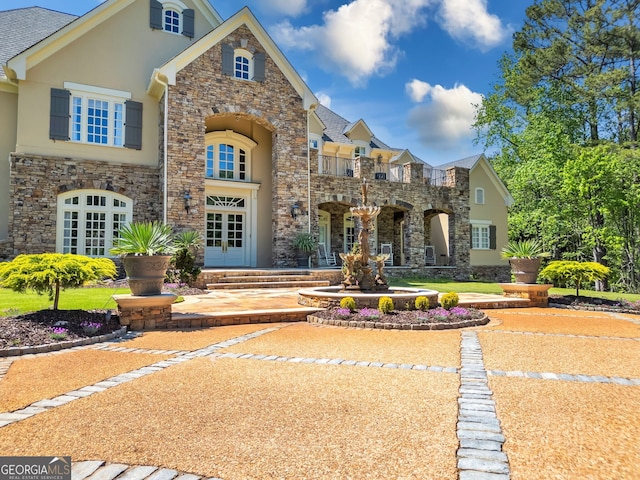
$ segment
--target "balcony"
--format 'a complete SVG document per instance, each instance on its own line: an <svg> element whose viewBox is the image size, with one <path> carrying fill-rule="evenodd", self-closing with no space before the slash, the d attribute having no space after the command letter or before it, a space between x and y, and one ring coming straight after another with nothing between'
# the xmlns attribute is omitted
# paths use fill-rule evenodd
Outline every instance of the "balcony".
<svg viewBox="0 0 640 480"><path fill-rule="evenodd" d="M355 160L350 158L344 158L321 155L319 158L319 174L326 175L354 177L354 170Z"/></svg>
<svg viewBox="0 0 640 480"><path fill-rule="evenodd" d="M343 177L365 178L369 181L377 181L399 183L420 183L424 185L436 187L455 187L463 178L459 178L462 172L455 173L458 170L467 170L456 167L445 170L440 170L421 163L413 163L399 164L389 163L367 157L347 158L323 155L318 155L317 159L318 165L318 174ZM468 172L464 180L468 183Z"/></svg>

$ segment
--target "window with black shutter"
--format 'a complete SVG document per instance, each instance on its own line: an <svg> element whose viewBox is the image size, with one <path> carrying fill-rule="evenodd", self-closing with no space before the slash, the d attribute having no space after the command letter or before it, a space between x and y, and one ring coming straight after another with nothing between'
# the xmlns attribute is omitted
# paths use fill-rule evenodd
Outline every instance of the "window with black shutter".
<svg viewBox="0 0 640 480"><path fill-rule="evenodd" d="M71 94L69 90L52 88L51 90L50 107L50 129L49 138L55 140L61 140L65 141L69 140L70 108L70 98Z"/></svg>
<svg viewBox="0 0 640 480"><path fill-rule="evenodd" d="M125 103L126 111L125 138L124 147L132 149L140 150L142 146L142 111L143 107L141 102L132 101L128 99Z"/></svg>

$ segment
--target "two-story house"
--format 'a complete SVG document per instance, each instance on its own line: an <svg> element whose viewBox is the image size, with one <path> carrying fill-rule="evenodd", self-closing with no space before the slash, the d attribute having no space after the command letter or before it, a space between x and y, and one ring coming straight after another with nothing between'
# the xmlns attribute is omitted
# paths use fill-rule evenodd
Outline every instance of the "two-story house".
<svg viewBox="0 0 640 480"><path fill-rule="evenodd" d="M286 267L296 264L291 240L299 231L309 231L330 251L348 251L353 244L356 227L348 209L360 201L360 185L365 178L370 186L369 201L382 207L373 241L376 252L384 246L393 253L390 262L403 272L422 273L429 267L433 273L467 279L473 272L475 249L494 251L501 245L473 240L473 184L466 165L435 169L403 149L392 148L374 136L363 119L350 123L322 105L247 7L224 21L207 0L107 0L80 18L35 7L0 12L0 121L0 158L9 160L0 162L0 255L54 251L106 257L120 226L131 221L162 220L179 230L197 230L205 240L200 261L205 267ZM483 212L480 220L493 222L502 240L506 235L506 211L501 207ZM497 260L491 265L508 272L505 261ZM493 192L485 191L487 202L494 202ZM488 188L502 185L488 182Z"/></svg>

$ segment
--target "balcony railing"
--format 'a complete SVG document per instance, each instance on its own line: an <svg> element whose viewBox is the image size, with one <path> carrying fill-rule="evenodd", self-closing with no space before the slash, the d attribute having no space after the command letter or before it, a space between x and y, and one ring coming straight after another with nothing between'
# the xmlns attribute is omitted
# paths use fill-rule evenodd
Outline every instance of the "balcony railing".
<svg viewBox="0 0 640 480"><path fill-rule="evenodd" d="M319 156L319 174L328 175L352 177L354 176L354 159L328 156Z"/></svg>
<svg viewBox="0 0 640 480"><path fill-rule="evenodd" d="M393 182L403 182L403 173L404 169L403 165L383 163L375 165L375 171L374 175L376 180L387 180Z"/></svg>
<svg viewBox="0 0 640 480"><path fill-rule="evenodd" d="M423 176L425 184L435 186L448 186L447 172L445 170L441 170L435 169L427 165L425 165L423 169Z"/></svg>

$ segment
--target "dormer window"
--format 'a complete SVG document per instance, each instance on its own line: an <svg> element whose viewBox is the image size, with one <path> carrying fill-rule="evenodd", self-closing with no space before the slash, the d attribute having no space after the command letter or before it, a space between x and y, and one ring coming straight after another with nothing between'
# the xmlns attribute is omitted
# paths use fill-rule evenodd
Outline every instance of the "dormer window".
<svg viewBox="0 0 640 480"><path fill-rule="evenodd" d="M356 146L354 150L354 155L356 158L361 157L365 157L366 155L366 147L360 146Z"/></svg>
<svg viewBox="0 0 640 480"><path fill-rule="evenodd" d="M244 48L244 41L242 47L236 47L232 44L222 44L222 73L233 78L251 81L261 82L265 82L265 74L266 56L264 52L258 52L252 53L251 48Z"/></svg>
<svg viewBox="0 0 640 480"><path fill-rule="evenodd" d="M164 31L175 33L180 33L180 20L181 15L176 11L172 9L165 9L164 12Z"/></svg>
<svg viewBox="0 0 640 480"><path fill-rule="evenodd" d="M150 28L193 38L194 34L194 10L189 8L179 0L150 0Z"/></svg>
<svg viewBox="0 0 640 480"><path fill-rule="evenodd" d="M242 79L247 80L253 79L253 64L252 55L248 51L241 49L236 49L234 53L234 77Z"/></svg>

